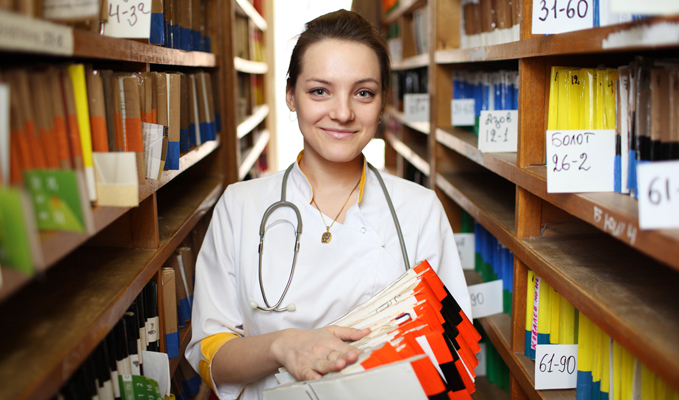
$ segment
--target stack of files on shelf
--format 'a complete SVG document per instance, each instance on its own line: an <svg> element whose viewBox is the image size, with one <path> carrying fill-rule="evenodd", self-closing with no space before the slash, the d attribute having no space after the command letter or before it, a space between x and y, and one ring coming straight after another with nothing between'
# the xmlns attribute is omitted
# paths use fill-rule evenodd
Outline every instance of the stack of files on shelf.
<svg viewBox="0 0 679 400"><path fill-rule="evenodd" d="M413 17L411 25L412 36L414 40L416 50L418 55L427 53L429 50L429 42L428 38L429 32L429 4L424 6L413 11Z"/></svg>
<svg viewBox="0 0 679 400"><path fill-rule="evenodd" d="M511 315L512 304L513 274L514 255L508 248L501 243L479 223L474 223L475 243L475 269L479 274L484 282L488 282L500 279L503 281L503 312Z"/></svg>
<svg viewBox="0 0 679 400"><path fill-rule="evenodd" d="M460 70L453 71L453 99L474 99L474 107L475 123L473 129L474 134L478 136L479 126L479 119L482 111L503 110L518 110L518 100L519 84L517 71L502 70L495 72L475 72Z"/></svg>
<svg viewBox="0 0 679 400"><path fill-rule="evenodd" d="M378 398L385 398L395 391L413 393L413 399L425 399L436 395L454 399L470 399L474 390L475 368L478 364L475 354L480 350L478 342L482 338L426 261L409 271L361 305L352 310L337 320L332 324L360 329L370 327L372 333L352 345L364 351L357 362L336 373L327 375L319 381L290 382L264 392L268 400L285 399L292 395L304 395L307 390L312 390L323 399L336 399L338 393L352 393L365 395L365 390L372 390ZM280 382L293 380L286 371L276 375ZM418 379L405 380L393 379L401 374L410 370L409 375Z"/></svg>
<svg viewBox="0 0 679 400"><path fill-rule="evenodd" d="M615 192L637 194L636 167L638 163L679 159L679 73L679 64L657 60L638 58L633 63L615 68L578 68L553 66L551 71L548 116L548 130L612 129L616 131L616 155L614 169L614 188Z"/></svg>
<svg viewBox="0 0 679 400"><path fill-rule="evenodd" d="M520 5L519 0L462 0L461 5L461 48L470 48L482 46L503 44L520 40L520 27L519 23Z"/></svg>
<svg viewBox="0 0 679 400"><path fill-rule="evenodd" d="M649 370L617 342L572 305L569 301L552 288L546 281L529 269L527 278L525 356L534 359L536 346L542 344L578 344L578 358L576 398L586 400L611 398L629 400L637 398L647 399L670 399L679 398L679 392L674 391L669 385Z"/></svg>
<svg viewBox="0 0 679 400"><path fill-rule="evenodd" d="M0 222L0 261L4 267L13 267L27 274L43 265L35 230L58 230L94 233L92 206L137 206L139 201L139 185L145 184L147 178L161 180L163 170L178 170L180 154L207 141L215 140L218 126L211 76L203 72L192 74L149 72L133 74L94 69L84 64L69 64L32 70L14 69L0 71L0 112L5 116L0 127L1 214L9 216Z"/></svg>

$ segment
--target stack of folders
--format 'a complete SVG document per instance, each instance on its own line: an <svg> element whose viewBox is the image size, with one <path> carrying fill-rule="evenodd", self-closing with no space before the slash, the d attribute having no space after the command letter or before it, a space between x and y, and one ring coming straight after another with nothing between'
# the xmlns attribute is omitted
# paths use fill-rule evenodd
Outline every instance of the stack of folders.
<svg viewBox="0 0 679 400"><path fill-rule="evenodd" d="M429 42L428 38L429 32L429 5L426 5L413 11L413 16L410 27L417 54L426 54L429 50Z"/></svg>
<svg viewBox="0 0 679 400"><path fill-rule="evenodd" d="M461 5L461 16L462 22L460 44L460 48L469 48L490 45L494 45L518 41L520 37L520 0L462 0Z"/></svg>
<svg viewBox="0 0 679 400"><path fill-rule="evenodd" d="M428 75L427 68L420 68L418 69L403 71L396 71L392 72L391 82L393 95L392 102L399 110L403 110L403 99L405 94L419 94L428 93Z"/></svg>
<svg viewBox="0 0 679 400"><path fill-rule="evenodd" d="M144 16L150 13L149 43L186 51L194 51L211 52L213 39L216 35L214 0L151 0L149 10L148 3L135 4L133 8L128 9L108 1L95 1L74 3L67 0L48 0L44 1L28 0L0 2L0 11L4 10L18 13L29 17L43 19L98 32L107 30L99 28L109 21L116 19L126 24L134 25Z"/></svg>
<svg viewBox="0 0 679 400"><path fill-rule="evenodd" d="M503 312L511 316L513 281L513 253L501 243L479 223L472 220L475 240L475 271L480 275L483 282L489 282L501 279L503 283ZM509 390L510 372L508 367L480 325L477 326L483 337L482 341L485 345L486 367L486 374L488 381L508 391Z"/></svg>
<svg viewBox="0 0 679 400"><path fill-rule="evenodd" d="M395 398L424 399L431 398L470 399L474 391L475 367L479 364L475 355L480 349L478 342L482 338L437 275L425 261L409 271L365 302L337 320L332 324L360 329L371 328L371 334L352 344L364 352L357 362L337 373L329 374L319 381L294 382L286 383L265 392L265 397L269 400L300 398L312 390L320 399L356 398L387 399ZM277 374L280 383L283 379L284 374Z"/></svg>
<svg viewBox="0 0 679 400"><path fill-rule="evenodd" d="M679 394L641 363L617 342L580 312L544 280L529 270L527 280L525 348L525 356L534 359L537 344L578 344L578 363L576 397L579 400L610 399L630 400L635 399L679 399Z"/></svg>
<svg viewBox="0 0 679 400"><path fill-rule="evenodd" d="M609 129L616 130L615 191L621 193L630 193L637 196L636 164L647 162L679 159L679 64L669 62L638 57L633 63L617 68L587 68L551 67L548 121L548 130Z"/></svg>
<svg viewBox="0 0 679 400"><path fill-rule="evenodd" d="M211 75L203 72L192 74L155 72L133 74L94 69L80 63L35 70L15 69L0 71L0 114L7 116L0 121L0 182L1 186L0 209L3 215L23 216L1 221L0 246L8 252L0 252L2 265L18 268L28 274L42 263L29 249L35 249L35 226L41 230L66 230L93 233L94 227L91 204L111 206L137 206L139 201L138 186L148 179L161 179L163 170L178 170L180 154L216 137L220 122L215 106ZM16 191L27 190L33 210Z"/></svg>
<svg viewBox="0 0 679 400"><path fill-rule="evenodd" d="M453 71L453 99L474 99L474 105L475 123L473 131L478 137L479 125L479 119L482 111L505 110L518 110L518 102L519 84L517 71L503 70L492 72L476 72L460 70Z"/></svg>

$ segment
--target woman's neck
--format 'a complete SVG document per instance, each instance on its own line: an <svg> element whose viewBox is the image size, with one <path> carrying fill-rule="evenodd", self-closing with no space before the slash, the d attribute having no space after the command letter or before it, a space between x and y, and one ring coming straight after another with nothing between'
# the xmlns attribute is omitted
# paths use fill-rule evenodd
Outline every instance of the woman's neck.
<svg viewBox="0 0 679 400"><path fill-rule="evenodd" d="M308 179L314 190L314 193L331 192L342 189L346 187L352 188L360 178L363 170L364 159L362 154L350 161L341 163L328 161L311 151L305 150L304 155L300 163L300 168Z"/></svg>

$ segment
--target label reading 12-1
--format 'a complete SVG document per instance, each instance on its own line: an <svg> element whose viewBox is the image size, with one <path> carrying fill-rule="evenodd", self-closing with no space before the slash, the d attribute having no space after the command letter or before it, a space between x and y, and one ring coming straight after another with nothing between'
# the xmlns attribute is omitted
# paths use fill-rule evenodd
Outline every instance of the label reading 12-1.
<svg viewBox="0 0 679 400"><path fill-rule="evenodd" d="M499 110L495 111L482 111L479 123L479 136L478 147L481 152L517 152L517 146L518 116L518 110Z"/></svg>
<svg viewBox="0 0 679 400"><path fill-rule="evenodd" d="M576 388L577 382L577 357L578 345L537 345L536 351L535 368L535 390L556 389L567 389Z"/></svg>
<svg viewBox="0 0 679 400"><path fill-rule="evenodd" d="M594 0L533 0L533 7L532 30L532 34L555 34L579 30L593 28L593 22L594 8L593 6Z"/></svg>

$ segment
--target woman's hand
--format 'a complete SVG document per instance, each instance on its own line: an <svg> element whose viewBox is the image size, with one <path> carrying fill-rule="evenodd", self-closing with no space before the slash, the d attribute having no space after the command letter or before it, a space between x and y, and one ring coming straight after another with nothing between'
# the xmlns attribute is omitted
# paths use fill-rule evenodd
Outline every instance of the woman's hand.
<svg viewBox="0 0 679 400"><path fill-rule="evenodd" d="M362 351L344 342L360 340L369 333L369 329L358 330L353 328L330 326L312 330L288 329L280 332L278 339L272 344L271 349L276 360L281 364L298 380L306 380L319 379L325 374L341 370L347 365L355 362Z"/></svg>

